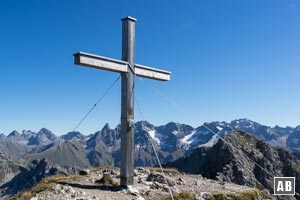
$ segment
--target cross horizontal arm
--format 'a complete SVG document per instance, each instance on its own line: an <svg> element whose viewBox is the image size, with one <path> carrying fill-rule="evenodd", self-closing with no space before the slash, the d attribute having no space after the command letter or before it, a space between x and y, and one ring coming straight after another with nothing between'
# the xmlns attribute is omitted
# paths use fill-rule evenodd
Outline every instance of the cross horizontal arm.
<svg viewBox="0 0 300 200"><path fill-rule="evenodd" d="M96 55L82 52L79 52L74 54L74 64L84 66L100 69L117 72L122 73L128 72L128 70L132 70L127 66L129 66L129 62L114 59ZM154 68L141 65L135 63L134 67L134 71L135 75L146 78L164 81L166 81L170 80L170 76L171 72L166 71Z"/></svg>
<svg viewBox="0 0 300 200"><path fill-rule="evenodd" d="M117 72L121 73L123 72L127 72L128 70L128 63L124 61L114 59L96 55L83 52L80 52L73 54L74 58L74 64L84 66L100 69Z"/></svg>
<svg viewBox="0 0 300 200"><path fill-rule="evenodd" d="M135 74L138 76L151 79L159 80L164 81L168 81L170 80L170 76L171 72L154 68L141 65L137 64L135 64Z"/></svg>

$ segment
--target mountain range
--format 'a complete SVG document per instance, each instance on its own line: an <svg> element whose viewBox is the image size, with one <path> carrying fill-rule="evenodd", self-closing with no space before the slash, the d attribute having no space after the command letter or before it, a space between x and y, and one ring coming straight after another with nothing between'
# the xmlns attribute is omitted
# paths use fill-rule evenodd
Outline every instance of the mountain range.
<svg viewBox="0 0 300 200"><path fill-rule="evenodd" d="M189 125L171 122L165 125L156 126L146 121L135 122L134 148L135 160L135 166L154 166L158 165L152 145L153 144L160 160L163 164L191 173L199 173L205 177L217 179L266 188L272 190L270 177L246 159L251 158L262 166L272 170L272 175L291 175L299 177L300 160L300 126L294 127L269 127L247 119L238 119L230 122L215 122L205 123L195 128ZM39 162L46 169L48 174L52 174L51 169L55 169L55 173L75 172L82 168L104 166L120 166L120 125L112 129L108 123L100 130L87 136L77 131L70 132L61 136L57 136L49 130L44 128L37 132L26 130L20 132L14 131L6 136L0 133L0 163L4 164L0 172L0 190L6 187L11 188L11 184L20 185L16 177L25 176L29 173L34 174L34 170L40 171L40 167L36 170ZM221 137L231 142L233 147L225 146ZM245 172L242 165L247 165L251 172ZM244 141L253 141L250 146ZM240 150L238 155L232 148ZM11 195L16 191L7 190ZM205 164L213 162L213 166ZM249 178L254 181L247 182ZM35 179L40 181L40 176Z"/></svg>
<svg viewBox="0 0 300 200"><path fill-rule="evenodd" d="M135 123L135 164L138 166L152 166L158 164L153 156L153 150L149 139L150 137L158 152L159 157L163 163L170 162L190 153L196 148L202 146L211 146L215 144L219 138L235 130L243 131L265 141L275 147L283 147L288 149L297 154L300 149L300 125L294 128L290 127L269 127L247 119L238 119L230 122L213 122L207 123L195 128L189 125L171 122L165 125L159 126L155 126L146 121L140 121ZM120 159L120 125L112 129L108 123L101 130L87 136L79 132L70 132L61 136L57 136L48 129L43 128L36 133L29 130L24 130L20 133L16 131L12 131L8 136L1 134L0 141L0 153L16 158L25 156L30 159L37 159L46 158L53 162L61 165L65 167L83 167L105 165L119 165Z"/></svg>

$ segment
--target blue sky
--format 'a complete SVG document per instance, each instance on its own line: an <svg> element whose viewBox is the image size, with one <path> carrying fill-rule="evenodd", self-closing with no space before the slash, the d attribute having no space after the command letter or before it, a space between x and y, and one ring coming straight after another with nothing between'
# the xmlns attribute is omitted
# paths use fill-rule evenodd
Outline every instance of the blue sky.
<svg viewBox="0 0 300 200"><path fill-rule="evenodd" d="M129 15L137 18L136 31L136 63L169 70L172 74L170 83L148 80L136 80L136 96L145 118L156 125L164 124L170 121L185 123L195 126L201 125L204 121L228 121L238 118L248 118L266 125L296 126L300 124L300 53L300 0L230 0L164 1L128 1L70 0L60 1L56 0L30 1L5 0L0 2L0 57L1 61L0 68L0 132L7 134L15 129L19 131L26 129L36 131L45 126L58 135L70 132L89 109L116 78L118 74L74 65L72 53L83 51L119 59L121 55L121 18ZM119 82L79 128L86 135L101 129L107 121L114 127L120 120L120 84ZM149 85L156 88L176 103L176 107L162 97L149 89ZM136 108L136 120L142 119Z"/></svg>

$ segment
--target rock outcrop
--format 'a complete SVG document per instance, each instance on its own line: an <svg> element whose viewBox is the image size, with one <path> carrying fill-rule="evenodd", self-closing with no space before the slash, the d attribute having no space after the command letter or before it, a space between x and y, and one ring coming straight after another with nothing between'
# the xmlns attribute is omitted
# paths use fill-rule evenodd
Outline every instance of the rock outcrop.
<svg viewBox="0 0 300 200"><path fill-rule="evenodd" d="M223 140L219 140L213 147L201 147L194 150L192 154L178 160L164 165L167 167L174 167L181 171L196 174L200 174L205 177L215 179L222 181L227 181L242 185L246 185L263 189L266 188L273 193L273 176L289 176L296 177L296 185L300 185L300 161L288 151L281 148L274 148L262 140L241 131L237 131L223 137ZM296 186L296 192L300 193L300 188ZM294 197L300 199L299 194Z"/></svg>
<svg viewBox="0 0 300 200"><path fill-rule="evenodd" d="M43 160L35 160L30 162L29 165L23 167L19 166L20 171L16 176L6 183L0 186L1 196L4 199L12 196L23 190L28 189L34 186L40 182L40 181L49 176L51 176L59 174L65 175L69 175L76 172L76 169L69 169L63 168L57 165L52 163L45 159L41 159Z"/></svg>

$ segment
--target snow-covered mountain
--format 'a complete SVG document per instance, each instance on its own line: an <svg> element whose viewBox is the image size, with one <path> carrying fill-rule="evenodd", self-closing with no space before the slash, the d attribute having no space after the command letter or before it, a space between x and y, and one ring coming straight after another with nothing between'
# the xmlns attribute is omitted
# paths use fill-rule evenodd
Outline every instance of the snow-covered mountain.
<svg viewBox="0 0 300 200"><path fill-rule="evenodd" d="M286 139L286 134L282 134L282 130L281 132L275 132L277 131L273 128L263 125L260 124L256 122L252 121L248 119L238 119L240 120L235 120L231 122L232 127L237 130L241 130L245 132L249 133L257 137L266 141L274 146L285 146L284 140L285 141ZM279 129L279 127L276 128Z"/></svg>
<svg viewBox="0 0 300 200"><path fill-rule="evenodd" d="M165 151L170 152L175 151L181 148L188 150L200 146L211 146L216 143L219 138L224 136L234 130L244 131L253 135L263 140L276 147L290 147L289 145L293 145L291 147L295 147L294 145L300 147L300 139L299 140L299 144L296 138L299 138L297 135L297 128L298 128L300 133L300 126L295 129L290 127L285 127L285 128L277 126L273 127L269 127L247 119L239 119L228 122L220 122L216 121L214 122L206 123L196 128L194 128L188 125L170 122L167 125L155 127L154 125L150 125L147 121L148 126L147 133L160 148ZM293 139L291 138L294 137L293 142L286 142Z"/></svg>
<svg viewBox="0 0 300 200"><path fill-rule="evenodd" d="M300 149L300 126L295 128L289 127L269 127L247 119L239 119L229 122L216 122L205 123L195 128L189 125L171 122L165 125L156 126L146 121L140 121L135 123L135 142L134 146L135 150L136 165L157 165L151 143L153 143L162 162L172 161L190 153L197 147L210 147L217 143L220 138L235 130L243 131L263 140L276 147L286 147L298 150ZM77 150L73 144L68 152L75 152L79 149L81 156L85 154L82 153L83 149L86 153L83 160L88 160L91 166L108 165L114 162L117 166L120 161L120 125L112 129L108 123L101 130L87 136L79 132L70 132L65 135L58 137L48 129L44 128L36 133L31 131L25 130L21 132L14 131L6 137L3 133L0 138L0 152L14 156L21 156L30 154L34 154L34 157L40 157L43 155L49 155L43 151L51 152L52 161L55 162L55 158L60 158L60 155L55 156L55 152L60 152L61 145L56 144L64 141L76 141L75 144L79 145ZM59 143L62 144L70 144L68 143ZM75 163L71 161L68 163Z"/></svg>

